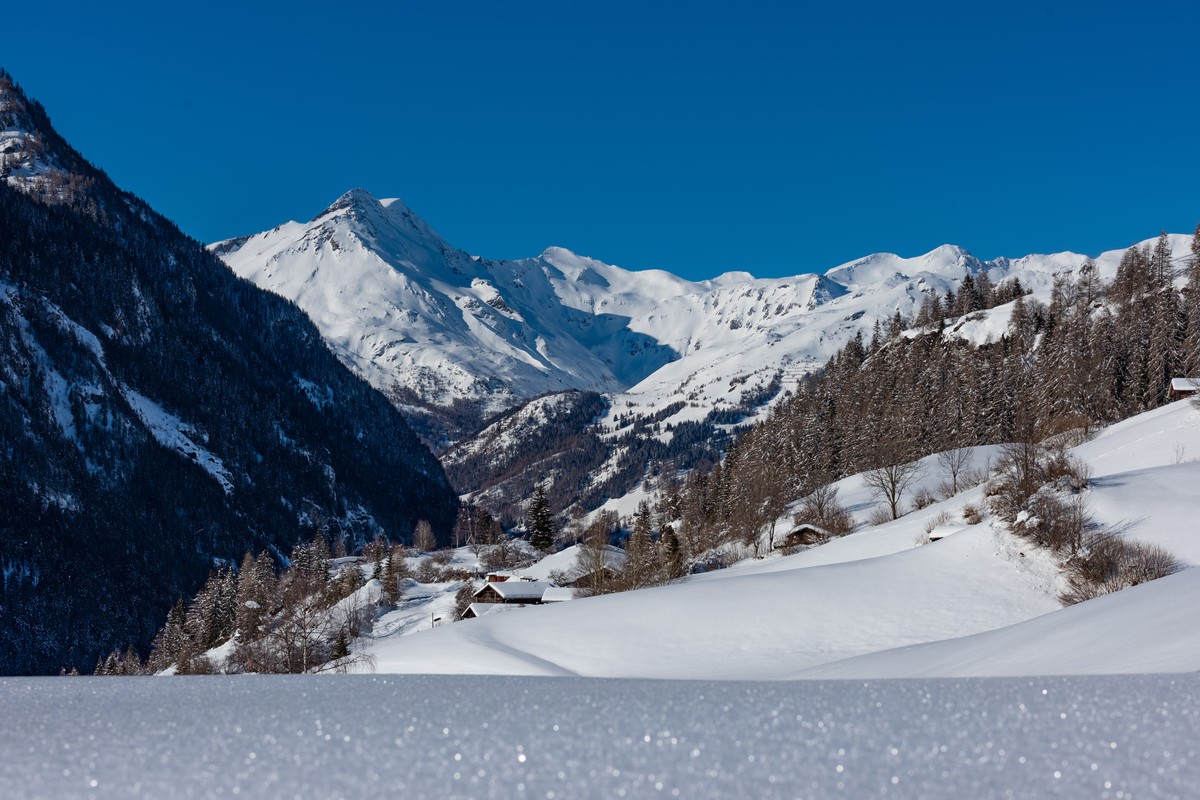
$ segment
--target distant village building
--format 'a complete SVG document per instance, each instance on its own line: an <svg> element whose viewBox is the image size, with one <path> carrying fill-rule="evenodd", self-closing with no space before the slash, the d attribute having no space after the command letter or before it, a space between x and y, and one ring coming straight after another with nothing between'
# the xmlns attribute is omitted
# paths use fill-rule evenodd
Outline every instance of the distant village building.
<svg viewBox="0 0 1200 800"><path fill-rule="evenodd" d="M1200 391L1200 378L1194 378L1176 377L1172 379L1169 391L1169 398L1173 401L1185 398L1193 395Z"/></svg>
<svg viewBox="0 0 1200 800"><path fill-rule="evenodd" d="M625 552L609 545L599 557L581 558L583 551L578 544L545 558L533 565L524 568L491 572L487 574L487 582L472 595L473 601L462 614L462 619L472 619L526 606L558 603L575 599L578 591L575 586L595 577L597 572L613 574L619 570L625 559Z"/></svg>

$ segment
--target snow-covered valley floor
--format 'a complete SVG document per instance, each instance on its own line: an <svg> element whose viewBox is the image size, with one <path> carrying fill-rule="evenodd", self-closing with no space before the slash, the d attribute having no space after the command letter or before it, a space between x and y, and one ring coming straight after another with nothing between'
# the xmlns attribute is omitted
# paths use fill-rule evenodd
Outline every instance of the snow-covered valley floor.
<svg viewBox="0 0 1200 800"><path fill-rule="evenodd" d="M662 587L548 605L429 628L450 613L457 583L410 583L404 602L383 616L362 645L375 673L337 677L0 678L0 798L120 797L707 797L1120 798L1200 796L1200 539L1196 527L1200 411L1183 401L1113 425L1072 451L1092 473L1085 495L1097 523L1134 540L1167 548L1185 568L1172 575L1063 608L1058 557L1033 549L989 515L968 523L966 506L984 507L983 487L973 486L911 514L790 555L776 553ZM839 481L840 498L855 515L869 515L874 500L859 475ZM942 479L931 460L923 480L931 486ZM995 449L977 448L973 457L986 467ZM551 559L524 572L541 578Z"/></svg>
<svg viewBox="0 0 1200 800"><path fill-rule="evenodd" d="M865 797L977 798L998 797L1194 797L1200 782L1200 676L1174 675L860 681L713 682L511 677L416 676L139 678L20 678L0 680L0 796L10 798L128 797Z"/></svg>

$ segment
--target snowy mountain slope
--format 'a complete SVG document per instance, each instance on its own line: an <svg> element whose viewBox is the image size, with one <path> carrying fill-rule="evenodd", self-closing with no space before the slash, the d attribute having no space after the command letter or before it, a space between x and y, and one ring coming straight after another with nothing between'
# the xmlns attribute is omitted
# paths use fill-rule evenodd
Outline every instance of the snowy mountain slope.
<svg viewBox="0 0 1200 800"><path fill-rule="evenodd" d="M636 677L769 679L824 676L963 675L1195 670L1200 667L1200 638L1179 628L1189 627L1200 579L1192 568L1170 578L1064 609L1056 598L1062 588L1054 558L985 521L970 526L956 513L968 502L980 507L982 488L976 487L892 522L793 555L754 561L672 585L460 623L404 640L377 640L373 648L378 671ZM1200 556L1192 533L1200 502L1194 493L1197 463L1176 463L1176 453L1200 446L1200 413L1183 401L1113 426L1074 451L1094 466L1097 477L1089 494L1098 523L1117 526L1135 516L1137 525L1122 527L1123 535L1173 548L1176 556L1193 565ZM859 476L840 482L841 500L861 515L870 500ZM928 522L946 511L941 540L920 545ZM986 461L995 451L979 449L976 462Z"/></svg>
<svg viewBox="0 0 1200 800"><path fill-rule="evenodd" d="M583 555L583 548L579 545L573 545L556 553L550 554L530 566L499 571L501 574L532 581L552 581L556 572L570 575L572 571L578 569ZM619 569L627 559L625 551L613 546L606 546L604 554L604 563L613 569Z"/></svg>
<svg viewBox="0 0 1200 800"><path fill-rule="evenodd" d="M291 223L263 234L213 246L237 274L294 301L312 317L335 352L381 390L401 387L425 402L447 406L456 400L485 400L489 411L499 410L534 395L573 388L617 389L624 385L598 355L588 350L578 330L591 315L572 316L554 300L546 272L553 272L551 264L535 260L511 265L497 277L486 263L453 249L399 201L377 201L361 189L349 192L307 224ZM596 331L607 340L614 330Z"/></svg>
<svg viewBox="0 0 1200 800"><path fill-rule="evenodd" d="M45 112L0 69L0 378L0 667L0 672L49 673L76 667L87 670L115 647L146 647L176 598L193 594L215 563L232 562L248 550L284 552L316 525L334 526L361 542L387 530L405 536L424 518L446 539L457 511L457 500L439 464L392 405L332 356L315 326L295 307L233 276L224 264L133 195L121 190L56 134Z"/></svg>
<svg viewBox="0 0 1200 800"><path fill-rule="evenodd" d="M784 557L770 556L742 561L728 568L690 577L689 581L713 581L736 575L759 574L877 558L921 546L928 525L944 512L954 520L964 504L980 507L984 500L982 484L963 488L953 497L909 513L885 525L870 528L868 521L880 502L872 489L866 485L862 473L846 477L832 484L838 491L838 501L854 518L861 530L854 535L836 538L823 545ZM922 474L905 494L907 499L922 489L935 493L945 477L938 465L936 454L920 460ZM987 464L998 456L1001 447L990 445L971 448L971 458L963 472L986 471ZM786 532L799 503L795 503L777 523L780 536ZM962 529L964 523L949 523Z"/></svg>
<svg viewBox="0 0 1200 800"><path fill-rule="evenodd" d="M1200 533L1196 522L1200 508L1195 494L1200 479L1200 411L1185 399L1126 420L1100 432L1096 438L1073 450L1094 469L1088 497L1093 516L1102 524L1121 530L1123 535L1145 543L1159 545L1187 564L1200 566Z"/></svg>
<svg viewBox="0 0 1200 800"><path fill-rule="evenodd" d="M237 274L294 301L312 317L337 355L398 401L443 407L470 400L491 413L540 394L575 388L607 393L614 398L605 424L615 426L620 415L649 416L671 403L684 402L663 424L704 418L711 410L738 406L743 392L781 378L784 389L825 361L850 338L899 312L911 316L928 292L954 289L965 275L986 271L993 284L1015 276L1038 295L1047 296L1055 275L1076 271L1086 257L1068 252L983 262L961 248L946 244L914 259L878 253L817 274L761 280L741 271L694 283L659 270L629 271L552 246L536 258L493 262L457 251L398 200L377 201L361 189L349 192L307 224L291 222L270 231L211 246ZM1123 251L1110 251L1096 259L1101 277L1112 277ZM1180 257L1188 252L1189 237L1173 236L1172 245Z"/></svg>

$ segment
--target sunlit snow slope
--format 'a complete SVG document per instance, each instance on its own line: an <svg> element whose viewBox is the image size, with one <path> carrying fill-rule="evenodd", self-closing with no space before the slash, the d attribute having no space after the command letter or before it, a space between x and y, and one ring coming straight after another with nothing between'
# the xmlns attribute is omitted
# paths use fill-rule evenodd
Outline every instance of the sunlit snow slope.
<svg viewBox="0 0 1200 800"><path fill-rule="evenodd" d="M1200 574L1191 568L1170 578L1063 609L1056 598L1060 587L1053 559L1030 548L988 520L970 526L955 515L965 502L980 504L982 490L977 487L903 518L788 557L752 562L675 585L578 601L457 623L415 636L377 641L373 649L379 672L746 679L798 678L811 676L1000 675L1194 670L1200 668L1200 630L1190 620L1200 596ZM1188 564L1200 563L1194 524L1200 502L1194 491L1199 465L1178 455L1200 451L1200 413L1183 401L1111 427L1076 451L1096 469L1090 498L1100 523L1124 523L1125 535L1166 546ZM955 522L940 541L920 546L927 521L945 510ZM841 482L842 499L861 513L869 499L858 477Z"/></svg>

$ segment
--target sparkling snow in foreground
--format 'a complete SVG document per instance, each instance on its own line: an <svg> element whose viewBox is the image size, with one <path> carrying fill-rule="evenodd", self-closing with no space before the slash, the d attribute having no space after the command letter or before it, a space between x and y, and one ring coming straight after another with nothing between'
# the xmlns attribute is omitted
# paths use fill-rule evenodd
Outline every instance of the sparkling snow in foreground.
<svg viewBox="0 0 1200 800"><path fill-rule="evenodd" d="M749 683L545 678L425 676L145 678L24 678L0 680L0 701L7 723L0 727L0 797L385 797L876 797L971 798L996 797L1195 797L1200 790L1200 676L1152 676Z"/></svg>

